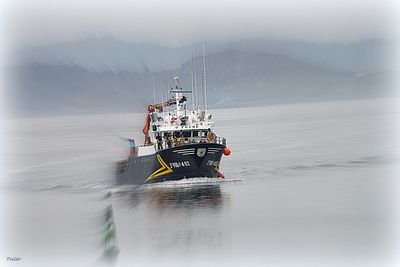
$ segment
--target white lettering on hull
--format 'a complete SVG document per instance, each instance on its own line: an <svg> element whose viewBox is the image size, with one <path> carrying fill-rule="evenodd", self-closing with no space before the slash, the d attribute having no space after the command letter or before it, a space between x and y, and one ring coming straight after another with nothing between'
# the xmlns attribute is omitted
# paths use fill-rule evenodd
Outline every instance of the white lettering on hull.
<svg viewBox="0 0 400 267"><path fill-rule="evenodd" d="M180 162L173 162L169 163L170 167L173 168L189 167L191 166L189 161L184 161Z"/></svg>
<svg viewBox="0 0 400 267"><path fill-rule="evenodd" d="M217 166L219 163L219 161L209 160L208 161L206 165L209 166Z"/></svg>

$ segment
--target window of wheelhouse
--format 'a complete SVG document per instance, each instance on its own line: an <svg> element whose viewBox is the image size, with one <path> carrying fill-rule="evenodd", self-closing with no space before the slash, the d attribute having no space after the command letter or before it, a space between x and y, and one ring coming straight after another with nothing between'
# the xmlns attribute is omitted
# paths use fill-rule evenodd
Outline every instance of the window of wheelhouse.
<svg viewBox="0 0 400 267"><path fill-rule="evenodd" d="M205 137L205 132L203 131L193 131L193 137Z"/></svg>
<svg viewBox="0 0 400 267"><path fill-rule="evenodd" d="M186 138L190 138L191 136L191 131L183 131L183 137Z"/></svg>

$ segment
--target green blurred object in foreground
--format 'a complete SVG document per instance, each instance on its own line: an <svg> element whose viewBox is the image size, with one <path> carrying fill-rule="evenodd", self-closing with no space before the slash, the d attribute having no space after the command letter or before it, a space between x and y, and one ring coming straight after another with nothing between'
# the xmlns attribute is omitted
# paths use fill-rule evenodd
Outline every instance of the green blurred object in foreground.
<svg viewBox="0 0 400 267"><path fill-rule="evenodd" d="M116 235L116 229L113 214L113 210L111 202L111 192L108 192L106 196L106 197L110 202L105 211L104 224L105 224L103 241L104 249L103 253L101 257L101 261L106 262L111 264L116 262L117 259L120 251L118 245L118 241Z"/></svg>

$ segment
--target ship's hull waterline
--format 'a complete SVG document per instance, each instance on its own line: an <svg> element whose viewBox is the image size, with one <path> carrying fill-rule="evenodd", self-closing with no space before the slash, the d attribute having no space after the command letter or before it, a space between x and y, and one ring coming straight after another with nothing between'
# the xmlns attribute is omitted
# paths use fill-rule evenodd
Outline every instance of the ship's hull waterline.
<svg viewBox="0 0 400 267"><path fill-rule="evenodd" d="M211 143L199 143L195 144L191 144L160 150L154 154L137 157L131 157L126 160L118 162L117 167L117 182L120 184L135 184L152 183L198 177L218 177L219 173L219 165L225 146L221 144Z"/></svg>

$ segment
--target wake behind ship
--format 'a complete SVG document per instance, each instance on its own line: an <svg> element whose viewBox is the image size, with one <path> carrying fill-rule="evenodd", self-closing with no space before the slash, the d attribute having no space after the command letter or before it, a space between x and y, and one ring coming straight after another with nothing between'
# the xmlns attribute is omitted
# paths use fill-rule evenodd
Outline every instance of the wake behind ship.
<svg viewBox="0 0 400 267"><path fill-rule="evenodd" d="M206 109L201 109L192 105L191 110L187 109L187 96L184 95L193 91L183 90L179 85L178 77L175 77L175 88L169 91L175 96L165 102L148 106L148 111L145 125L143 131L145 137L145 141L143 145L136 145L134 140L130 139L130 154L128 159L121 161L117 163L117 182L121 184L136 184L151 183L197 177L219 177L224 178L223 174L219 172L220 163L223 154L229 155L230 151L226 146L226 139L216 135L213 131L215 123L211 121L212 115L207 113Z"/></svg>

